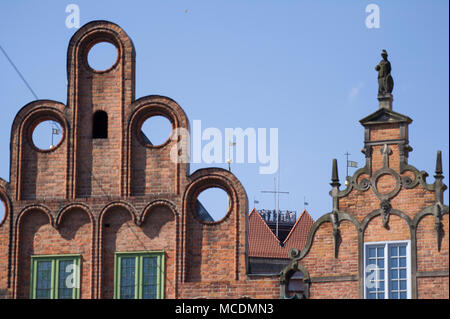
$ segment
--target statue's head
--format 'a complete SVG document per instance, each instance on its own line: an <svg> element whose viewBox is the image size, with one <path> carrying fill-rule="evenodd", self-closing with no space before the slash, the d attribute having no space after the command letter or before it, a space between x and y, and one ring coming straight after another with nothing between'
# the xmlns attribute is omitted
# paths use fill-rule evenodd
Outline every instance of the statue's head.
<svg viewBox="0 0 450 319"><path fill-rule="evenodd" d="M383 59L385 59L386 60L388 56L387 51L386 50L382 50L381 57L382 55Z"/></svg>

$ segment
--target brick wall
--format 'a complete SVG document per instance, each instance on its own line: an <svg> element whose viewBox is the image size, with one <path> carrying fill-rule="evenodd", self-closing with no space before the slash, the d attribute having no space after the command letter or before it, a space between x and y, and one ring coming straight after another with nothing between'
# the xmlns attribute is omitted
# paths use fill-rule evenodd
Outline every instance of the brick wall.
<svg viewBox="0 0 450 319"><path fill-rule="evenodd" d="M191 297L264 297L273 298L279 296L278 278L252 278L247 275L247 245L248 201L246 193L238 179L228 171L216 168L201 169L191 174L187 163L171 161L174 147L186 145L186 137L177 136L158 146L150 144L140 133L142 124L149 117L159 115L166 117L175 129L189 130L189 120L181 107L170 98L159 96L148 96L135 100L134 93L135 51L131 40L121 28L111 22L95 21L80 28L71 39L68 49L68 94L67 105L55 101L41 100L30 103L19 111L13 123L11 139L11 167L10 182L1 184L0 195L12 203L11 210L13 229L9 229L10 213L0 228L0 294L4 296L18 298L28 298L30 289L30 269L31 255L81 254L81 298L112 298L114 291L114 255L118 252L164 251L164 298ZM220 187L229 194L230 206L227 216L218 222L204 222L198 216L194 205L200 192L210 187ZM63 139L57 146L47 151L36 149L29 136L36 124L47 119L57 121L63 129ZM101 72L91 69L86 58L90 48L103 40L117 47L118 59L110 69ZM108 113L107 138L93 138L93 114L99 110ZM185 156L186 147L174 151L180 156Z"/></svg>
<svg viewBox="0 0 450 319"><path fill-rule="evenodd" d="M332 180L333 213L325 214L313 225L305 249L295 254L291 263L283 272L282 279L287 279L294 270L302 268L309 288L309 298L364 298L364 244L377 242L410 241L411 269L410 267L411 293L412 298L448 298L449 244L448 206L442 204L442 193L446 188L442 183L442 170L438 154L436 165L435 181L431 183L425 180L426 175L408 163L408 153L412 150L409 146L408 125L413 121L405 116L389 110L381 109L360 121L365 129L364 152L366 156L366 165L355 172L349 181L349 185L341 189L338 180ZM436 225L440 225L439 247Z"/></svg>

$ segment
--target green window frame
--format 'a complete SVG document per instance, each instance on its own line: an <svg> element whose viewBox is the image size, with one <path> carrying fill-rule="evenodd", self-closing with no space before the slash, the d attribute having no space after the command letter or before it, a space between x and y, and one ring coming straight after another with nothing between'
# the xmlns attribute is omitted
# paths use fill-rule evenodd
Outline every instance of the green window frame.
<svg viewBox="0 0 450 319"><path fill-rule="evenodd" d="M67 254L65 255L37 255L31 256L30 299L80 299L80 277L81 255L77 254ZM71 274L74 285L74 287L70 288L64 287L66 281ZM46 290L45 295L40 295L39 290ZM67 266L71 265L75 267L67 271ZM46 287L40 287L43 283ZM64 265L66 265L66 270L64 271Z"/></svg>
<svg viewBox="0 0 450 319"><path fill-rule="evenodd" d="M151 252L116 252L114 266L114 299L149 299L145 292L146 288L156 286L153 296L154 299L164 299L164 251L153 251ZM126 290L128 295L124 294Z"/></svg>

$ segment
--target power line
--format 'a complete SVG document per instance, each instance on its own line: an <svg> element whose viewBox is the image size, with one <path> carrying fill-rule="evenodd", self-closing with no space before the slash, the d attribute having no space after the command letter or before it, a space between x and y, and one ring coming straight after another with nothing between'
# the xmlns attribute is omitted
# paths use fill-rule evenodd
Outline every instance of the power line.
<svg viewBox="0 0 450 319"><path fill-rule="evenodd" d="M0 48L3 53L12 66L25 84L37 101L39 99L38 97L29 84L25 78L13 62L8 55L1 45L0 44Z"/></svg>
<svg viewBox="0 0 450 319"><path fill-rule="evenodd" d="M14 63L2 46L0 44L0 49L3 53L11 65L22 80L32 94L34 96L35 100L40 100L39 99L37 95L23 75ZM54 121L50 121L51 127L51 145L53 148L54 141L53 136L59 134L59 128Z"/></svg>

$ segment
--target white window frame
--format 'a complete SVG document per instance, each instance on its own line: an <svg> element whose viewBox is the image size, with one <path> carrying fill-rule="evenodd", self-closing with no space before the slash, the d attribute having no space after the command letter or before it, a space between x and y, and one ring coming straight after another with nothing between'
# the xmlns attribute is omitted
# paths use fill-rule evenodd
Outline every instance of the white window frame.
<svg viewBox="0 0 450 319"><path fill-rule="evenodd" d="M388 249L389 245L394 244L406 244L406 256L407 278L407 299L411 299L411 240L400 240L398 241L391 241L369 242L364 242L363 258L364 260L364 267L363 271L364 275L363 285L364 291L364 299L367 299L366 275L367 259L367 252L368 246L377 246L384 245L384 282L384 293L385 299L389 299L389 287L390 284L389 279L389 274L390 270L389 265L389 253Z"/></svg>

